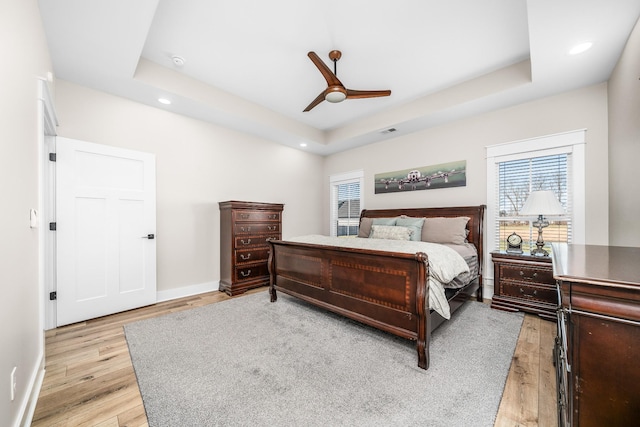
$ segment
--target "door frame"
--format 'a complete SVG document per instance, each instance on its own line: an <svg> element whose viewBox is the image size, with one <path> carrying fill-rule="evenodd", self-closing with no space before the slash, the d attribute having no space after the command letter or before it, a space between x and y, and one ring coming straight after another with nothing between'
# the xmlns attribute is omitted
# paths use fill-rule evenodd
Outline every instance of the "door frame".
<svg viewBox="0 0 640 427"><path fill-rule="evenodd" d="M55 222L55 162L49 160L49 153L55 153L55 139L57 132L58 121L53 102L49 89L47 80L40 80L39 97L41 106L42 128L38 133L39 171L40 180L39 201L39 253L39 274L41 305L41 325L43 330L48 330L56 327L56 302L49 298L50 293L56 291L55 256L55 232L49 231L49 222Z"/></svg>

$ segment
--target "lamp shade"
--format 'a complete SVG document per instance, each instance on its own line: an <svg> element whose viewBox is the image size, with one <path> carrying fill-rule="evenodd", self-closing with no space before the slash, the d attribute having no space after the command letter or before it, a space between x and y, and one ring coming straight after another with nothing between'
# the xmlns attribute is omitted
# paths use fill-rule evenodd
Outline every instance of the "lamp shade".
<svg viewBox="0 0 640 427"><path fill-rule="evenodd" d="M562 215L566 213L552 190L547 190L543 191L535 191L531 193L520 211L520 215L528 216L549 215Z"/></svg>

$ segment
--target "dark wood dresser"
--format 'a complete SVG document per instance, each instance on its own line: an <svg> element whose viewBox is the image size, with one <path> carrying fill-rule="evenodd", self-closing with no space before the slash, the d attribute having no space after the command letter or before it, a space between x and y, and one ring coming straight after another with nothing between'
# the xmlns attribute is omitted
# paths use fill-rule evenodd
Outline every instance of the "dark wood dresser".
<svg viewBox="0 0 640 427"><path fill-rule="evenodd" d="M232 296L245 292L250 289L269 284L269 274L267 264L269 252L268 239L281 239L283 204L236 201L219 202L220 217L220 290Z"/></svg>
<svg viewBox="0 0 640 427"><path fill-rule="evenodd" d="M553 275L552 262L550 257L532 256L527 253L519 254L513 254L502 251L491 253L494 266L494 293L491 304L492 308L510 311L522 311L538 315L546 319L556 321L557 297L555 282Z"/></svg>
<svg viewBox="0 0 640 427"><path fill-rule="evenodd" d="M555 352L555 359L558 378L559 424L563 426L625 426L640 425L640 248L599 246L591 245L553 245L554 276L557 282L561 308L558 312L558 334Z"/></svg>

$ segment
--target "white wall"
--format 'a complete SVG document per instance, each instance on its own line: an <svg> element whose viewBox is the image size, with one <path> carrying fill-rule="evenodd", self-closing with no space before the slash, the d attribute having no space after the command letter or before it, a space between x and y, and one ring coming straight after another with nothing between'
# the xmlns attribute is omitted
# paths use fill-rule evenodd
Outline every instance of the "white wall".
<svg viewBox="0 0 640 427"><path fill-rule="evenodd" d="M640 246L640 222L637 217L640 212L640 194L637 190L637 173L640 154L640 23L637 23L630 37L619 61L610 78L608 87L609 101L609 162L610 220L609 224L610 244L617 246Z"/></svg>
<svg viewBox="0 0 640 427"><path fill-rule="evenodd" d="M159 291L169 291L182 287L217 282L220 277L219 254L219 201L238 200L284 203L283 224L283 237L319 232L323 207L321 198L322 182L317 178L322 175L323 158L218 126L171 113L169 108L154 108L63 81L58 80L56 86L56 105L59 122L58 134L61 136L152 153L156 154L157 182L157 273Z"/></svg>
<svg viewBox="0 0 640 427"><path fill-rule="evenodd" d="M2 152L0 159L0 193L2 197L2 207L0 211L0 287L3 302L0 314L0 424L4 426L16 425L20 420L27 404L31 387L40 368L43 354L43 334L39 307L43 297L40 293L38 258L38 230L29 227L29 209L39 208L38 155L38 76L44 77L52 69L36 0L3 0L0 9L0 50L5 60L0 68L0 129ZM15 400L10 402L10 372L16 366L17 392Z"/></svg>

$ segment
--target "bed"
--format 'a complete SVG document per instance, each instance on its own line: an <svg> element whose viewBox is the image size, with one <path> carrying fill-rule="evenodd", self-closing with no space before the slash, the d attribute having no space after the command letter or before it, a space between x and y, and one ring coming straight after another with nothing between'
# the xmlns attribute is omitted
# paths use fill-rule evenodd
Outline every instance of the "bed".
<svg viewBox="0 0 640 427"><path fill-rule="evenodd" d="M475 293L478 301L482 301L483 223L485 205L460 207L363 210L360 219L360 233L358 238L333 238L347 243L337 246L321 237L306 236L288 240L269 240L270 301L277 302L277 292L282 292L323 308L387 332L416 342L419 368L427 369L429 365L429 344L430 334ZM438 275L444 276L436 264L437 252L457 252L462 246L473 249L477 256L474 268L449 283L442 283L448 304L448 314L432 308ZM411 251L424 246L430 253L435 246L439 250L430 255L423 251ZM410 237L406 244L411 249L398 249L406 239L407 233ZM376 246L368 246L381 243L389 249L383 250ZM441 240L437 245L420 242ZM422 228L415 226L425 217ZM469 267L469 259L459 254Z"/></svg>

